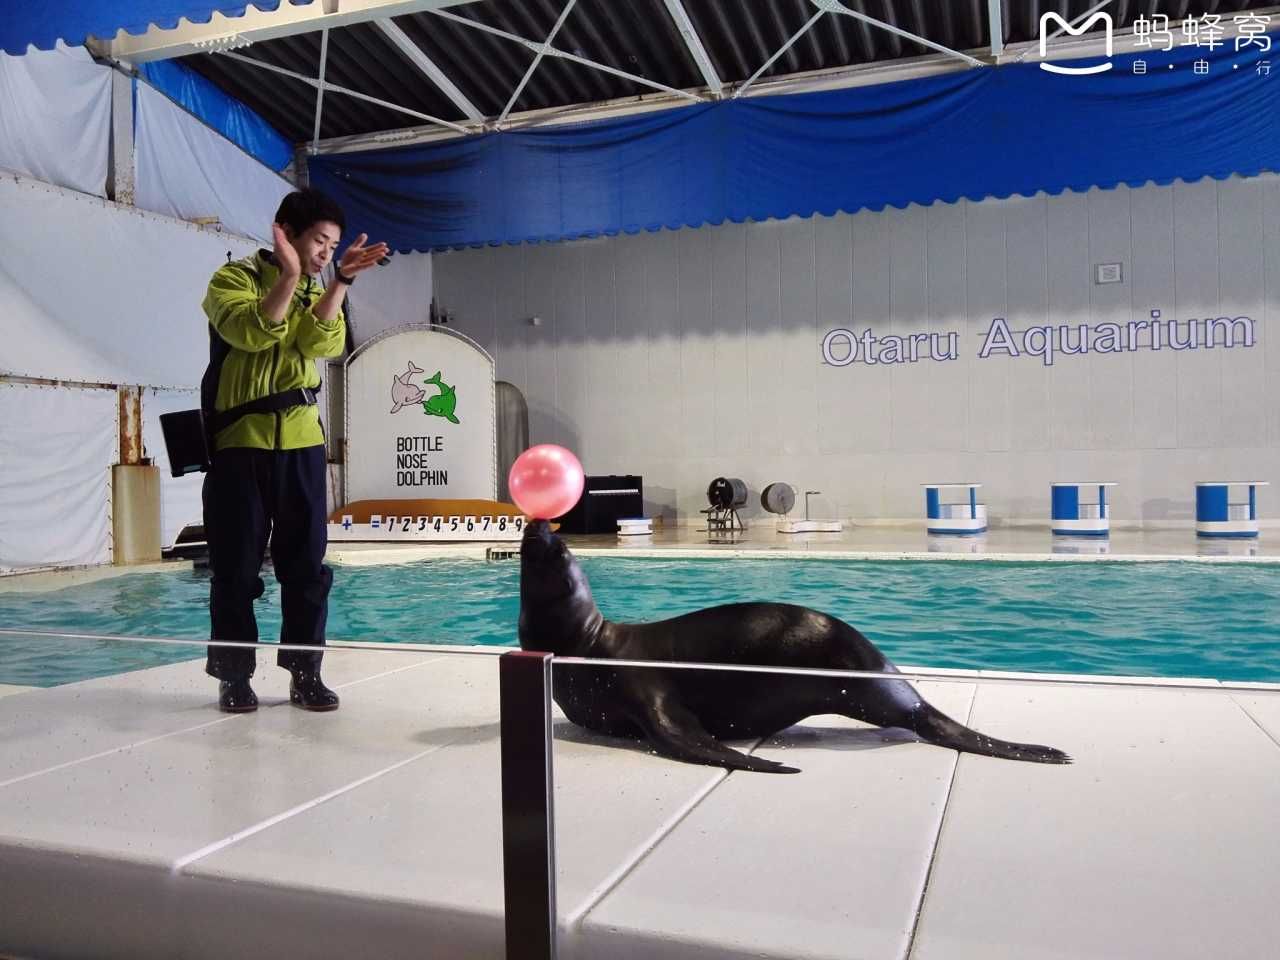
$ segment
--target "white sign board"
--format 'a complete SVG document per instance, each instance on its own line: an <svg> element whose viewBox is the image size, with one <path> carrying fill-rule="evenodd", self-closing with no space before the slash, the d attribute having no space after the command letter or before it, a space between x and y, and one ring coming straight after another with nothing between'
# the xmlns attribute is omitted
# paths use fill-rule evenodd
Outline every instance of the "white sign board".
<svg viewBox="0 0 1280 960"><path fill-rule="evenodd" d="M346 362L346 438L345 503L371 499L495 499L497 470L494 366L492 358L468 337L436 326L414 325L377 337L359 348Z"/></svg>

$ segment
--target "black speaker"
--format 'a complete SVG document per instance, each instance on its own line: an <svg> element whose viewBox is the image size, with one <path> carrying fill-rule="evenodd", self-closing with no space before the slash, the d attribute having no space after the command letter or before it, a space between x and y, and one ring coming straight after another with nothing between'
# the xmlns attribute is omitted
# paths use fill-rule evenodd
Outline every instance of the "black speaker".
<svg viewBox="0 0 1280 960"><path fill-rule="evenodd" d="M583 495L572 509L558 520L561 533L592 534L617 532L616 521L620 518L641 517L643 512L642 477L634 475L585 476Z"/></svg>
<svg viewBox="0 0 1280 960"><path fill-rule="evenodd" d="M159 418L172 476L179 477L192 472L205 472L210 466L210 452L202 411L197 409L161 414Z"/></svg>

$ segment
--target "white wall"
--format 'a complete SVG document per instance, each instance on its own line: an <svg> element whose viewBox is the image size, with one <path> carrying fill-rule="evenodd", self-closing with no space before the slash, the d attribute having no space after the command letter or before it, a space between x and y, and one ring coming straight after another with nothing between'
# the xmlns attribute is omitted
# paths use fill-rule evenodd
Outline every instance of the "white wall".
<svg viewBox="0 0 1280 960"><path fill-rule="evenodd" d="M498 377L519 385L529 400L532 442L560 442L578 452L588 473L642 473L650 510L696 519L712 477L741 476L756 493L774 479L825 492L813 502L817 513L865 520L922 516L921 482L979 480L994 521L1045 518L1050 480L1115 479L1115 524L1183 524L1193 515L1193 481L1208 478L1280 479L1280 343L1266 333L1280 318L1280 178L1269 176L893 210L627 236L566 244L496 248L440 254L434 262L435 295L456 326L494 353ZM1049 368L1035 357L976 356L994 317L1007 317L1011 326L1144 321L1152 308L1177 319L1246 315L1254 319L1256 346L1062 357ZM875 335L958 331L959 359L945 363L824 365L819 344L832 327L871 328ZM1093 284L1093 264L1123 262L1123 284ZM1280 516L1280 490L1261 496L1262 516Z"/></svg>
<svg viewBox="0 0 1280 960"><path fill-rule="evenodd" d="M383 332L408 324L428 322L432 289L432 259L430 254L411 253L393 255L389 263L363 275L349 293L355 342L357 347ZM355 222L347 231L353 235L361 229ZM381 238L374 236L370 242L378 242Z"/></svg>

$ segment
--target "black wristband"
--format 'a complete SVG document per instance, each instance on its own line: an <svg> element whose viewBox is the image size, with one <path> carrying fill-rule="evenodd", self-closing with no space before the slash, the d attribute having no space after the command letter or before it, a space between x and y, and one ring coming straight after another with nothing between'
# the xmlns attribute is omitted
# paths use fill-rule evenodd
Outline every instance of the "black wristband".
<svg viewBox="0 0 1280 960"><path fill-rule="evenodd" d="M341 272L339 268L335 267L335 280L348 286L354 285L355 277L347 277Z"/></svg>

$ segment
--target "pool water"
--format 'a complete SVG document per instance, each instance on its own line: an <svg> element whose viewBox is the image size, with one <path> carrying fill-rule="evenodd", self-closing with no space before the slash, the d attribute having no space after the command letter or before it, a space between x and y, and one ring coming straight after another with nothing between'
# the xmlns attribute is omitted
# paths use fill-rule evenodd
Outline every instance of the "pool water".
<svg viewBox="0 0 1280 960"><path fill-rule="evenodd" d="M1181 677L1280 682L1280 565L1104 562L1081 563L739 559L725 560L588 557L580 559L604 616L619 621L653 621L726 601L769 600L806 605L842 618L857 627L898 664L974 669ZM519 579L518 562L437 560L390 566L336 567L328 634L332 640L515 645ZM194 571L128 575L42 594L0 593L0 625L7 628L201 639L208 637L208 574ZM200 648L0 637L0 683L46 686L202 656ZM266 596L256 605L261 636L275 640L279 629L279 589L268 573Z"/></svg>

